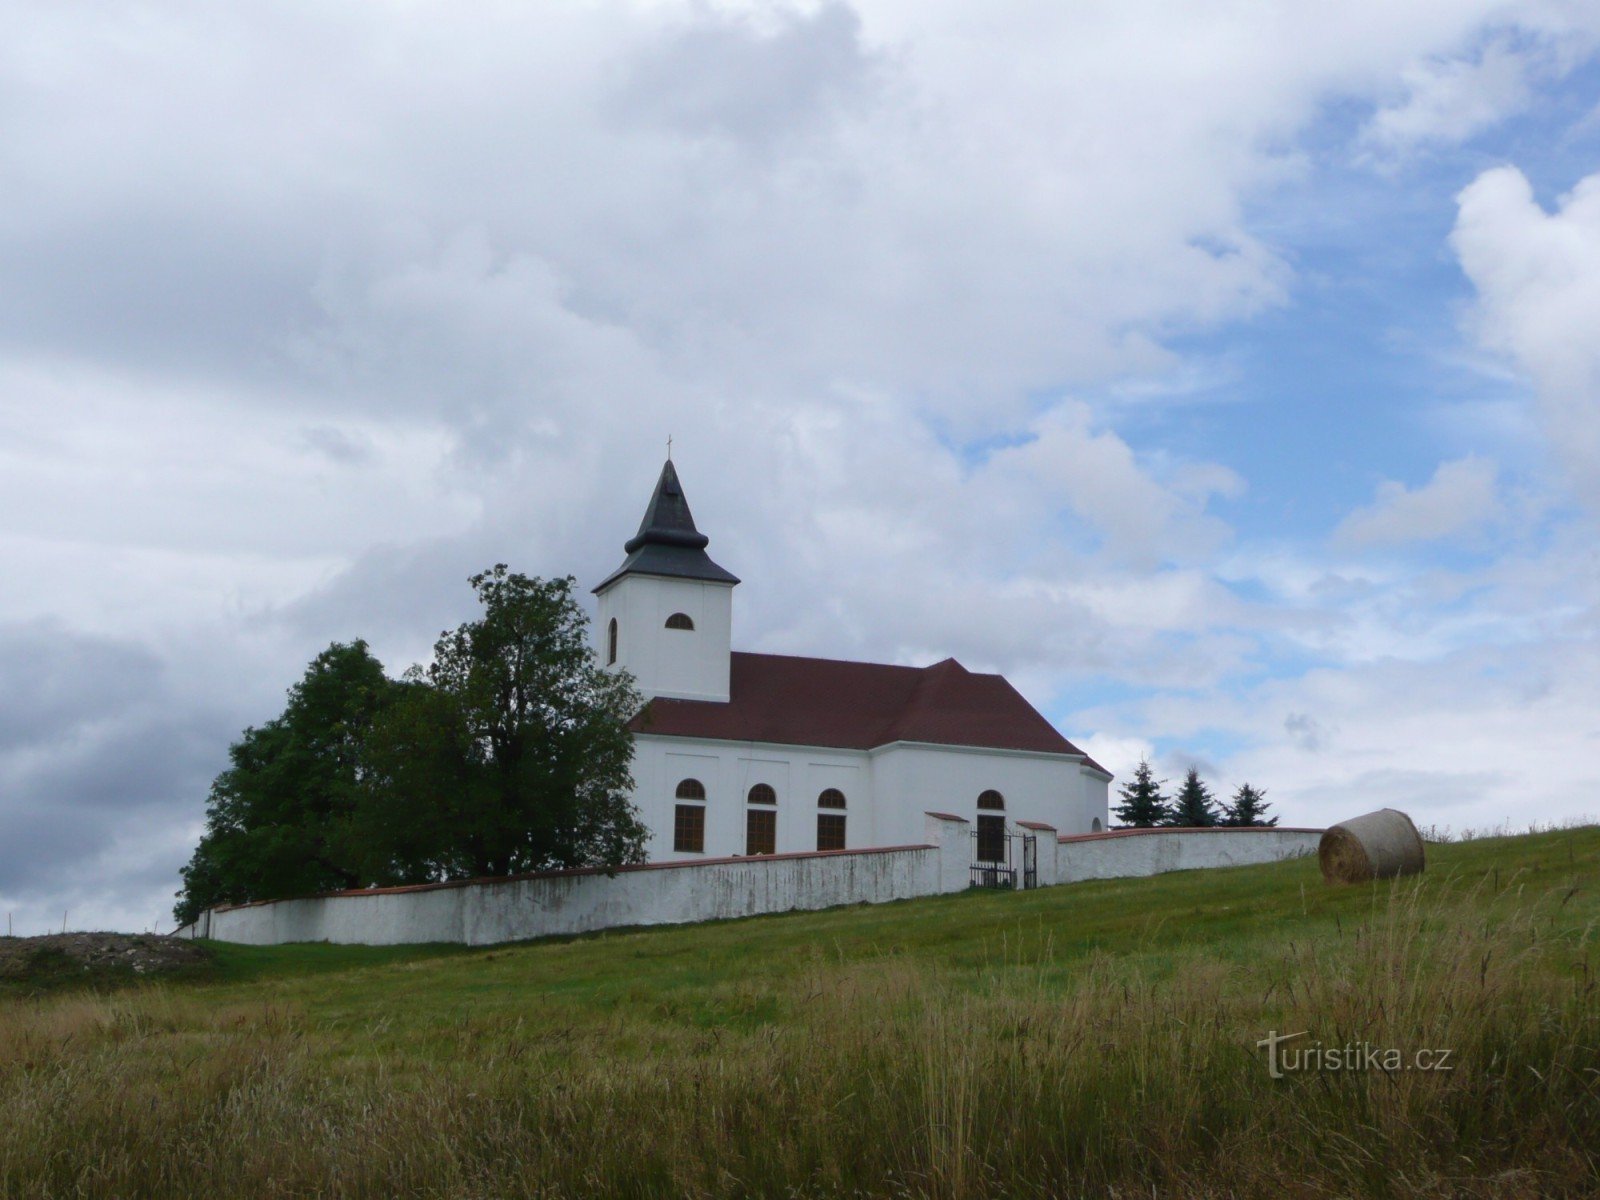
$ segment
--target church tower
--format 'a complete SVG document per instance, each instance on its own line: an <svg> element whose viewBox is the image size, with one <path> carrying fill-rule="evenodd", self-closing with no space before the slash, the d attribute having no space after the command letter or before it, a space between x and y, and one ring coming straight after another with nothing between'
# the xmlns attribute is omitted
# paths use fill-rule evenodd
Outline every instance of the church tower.
<svg viewBox="0 0 1600 1200"><path fill-rule="evenodd" d="M672 461L667 459L636 535L625 544L626 560L592 591L598 596L597 639L601 664L630 671L645 698L661 697L722 702L730 700L731 594L739 579L712 561L704 550L710 540L696 528Z"/></svg>

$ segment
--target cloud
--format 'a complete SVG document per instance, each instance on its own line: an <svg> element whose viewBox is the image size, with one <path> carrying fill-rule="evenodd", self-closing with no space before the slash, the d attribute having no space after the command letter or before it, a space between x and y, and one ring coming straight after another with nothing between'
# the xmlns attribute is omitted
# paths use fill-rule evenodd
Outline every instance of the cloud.
<svg viewBox="0 0 1600 1200"><path fill-rule="evenodd" d="M1530 78L1550 68L1548 48L1537 44L1520 45L1504 35L1484 45L1471 57L1418 62L1401 73L1405 98L1374 113L1363 134L1370 144L1387 153L1400 153L1424 142L1462 142L1525 108L1534 97Z"/></svg>
<svg viewBox="0 0 1600 1200"><path fill-rule="evenodd" d="M7 681L0 698L0 896L0 904L15 910L18 898L77 887L113 893L151 870L149 862L108 860L91 869L122 838L173 828L204 791L229 725L196 697L176 693L164 665L148 649L130 642L76 634L52 622L22 623L0 623L0 679ZM168 894L180 861L169 854L159 865Z"/></svg>
<svg viewBox="0 0 1600 1200"><path fill-rule="evenodd" d="M1390 547L1454 537L1473 531L1495 517L1501 509L1497 491L1498 468L1491 460L1470 457L1441 464L1430 481L1414 490L1392 480L1379 485L1373 505L1351 512L1333 532L1334 545L1347 549Z"/></svg>
<svg viewBox="0 0 1600 1200"><path fill-rule="evenodd" d="M1555 212L1547 212L1538 204L1526 176L1509 165L1483 172L1458 196L1459 214L1450 241L1478 295L1472 326L1485 346L1508 355L1532 381L1548 441L1577 494L1600 507L1600 340L1594 333L1600 326L1600 174L1587 176L1558 201Z"/></svg>
<svg viewBox="0 0 1600 1200"><path fill-rule="evenodd" d="M1282 5L1229 14L1155 0L1094 6L934 3L485 5L466 20L447 6L233 4L196 14L24 2L0 53L0 283L0 613L29 682L5 715L0 880L5 903L137 919L181 861L230 737L281 707L283 690L327 642L365 634L394 671L425 654L436 632L471 615L465 576L495 561L592 582L616 565L671 432L687 488L717 556L740 574L737 643L751 648L1000 668L1095 746L1155 749L1173 711L1096 713L1080 689L1233 693L1286 660L1368 665L1387 656L1431 659L1588 593L1545 562L1509 562L1499 583L1427 579L1250 543L1239 517L1276 502L1196 440L1148 415L1193 368L1187 340L1278 307L1294 296L1296 259L1271 211L1280 188L1316 169L1313 128L1329 106L1404 97L1380 126L1413 141L1473 128L1474 92L1511 80L1524 35L1583 48L1582 7L1543 6L1509 21L1495 3ZM1262 709L1274 739L1290 713L1312 713L1345 740L1357 723L1310 684ZM1513 204L1488 240L1484 308L1531 217ZM1443 469L1430 485L1378 498L1390 527L1458 479ZM1490 590L1496 602L1440 617L1454 586ZM1109 412L1085 396L1149 396ZM1511 309L1543 296L1519 285Z"/></svg>

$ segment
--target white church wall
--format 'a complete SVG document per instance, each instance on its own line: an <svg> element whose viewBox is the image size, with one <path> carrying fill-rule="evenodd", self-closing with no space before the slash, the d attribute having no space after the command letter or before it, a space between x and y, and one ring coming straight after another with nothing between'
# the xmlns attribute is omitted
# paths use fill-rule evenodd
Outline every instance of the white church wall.
<svg viewBox="0 0 1600 1200"><path fill-rule="evenodd" d="M847 848L907 843L919 837L924 811L941 811L975 821L978 795L989 788L1003 793L1007 821L1042 821L1064 834L1090 833L1097 818L1104 829L1108 819L1105 784L1071 759L1022 752L899 743L870 752L640 735L635 740L633 800L652 835L646 852L651 861L687 860L744 854L748 789L764 781L777 791L777 851L783 853L815 849L818 812L817 798L825 788L836 788L845 794ZM705 849L701 854L683 854L672 849L677 785L686 778L698 779L707 789Z"/></svg>
<svg viewBox="0 0 1600 1200"><path fill-rule="evenodd" d="M1055 827L1061 834L1088 833L1095 817L1106 823L1105 792L1085 786L1095 782L1076 761L1055 756L1017 751L948 747L917 743L898 743L873 752L873 767L878 795L899 798L897 803L879 805L878 835L892 841L902 838L923 810L944 811L972 820L978 815L977 796L993 788L1003 794L1007 822L1036 821Z"/></svg>
<svg viewBox="0 0 1600 1200"><path fill-rule="evenodd" d="M885 839L875 818L872 762L865 752L640 735L635 737L633 801L652 834L647 851L650 861L693 860L745 853L747 797L752 786L766 782L777 794L777 851L783 853L816 850L818 812L844 812L848 849L917 841L921 835L920 821L901 825L898 839ZM697 779L706 787L705 848L702 854L678 853L672 847L678 783L687 778ZM817 801L822 791L832 786L846 796L845 810L819 809Z"/></svg>
<svg viewBox="0 0 1600 1200"><path fill-rule="evenodd" d="M768 856L625 867L610 876L598 871L547 872L513 879L351 893L216 909L179 933L247 944L323 941L345 944L408 944L440 942L482 945L619 927L680 923L904 899L963 890L968 884L968 842L964 822L927 815L920 844L867 850Z"/></svg>
<svg viewBox="0 0 1600 1200"><path fill-rule="evenodd" d="M1097 879L1146 876L1173 871L1257 864L1316 853L1322 829L1286 828L1240 828L1120 830L1059 839L1056 878L1063 883Z"/></svg>
<svg viewBox="0 0 1600 1200"><path fill-rule="evenodd" d="M732 585L640 575L627 575L599 595L594 630L600 662L606 663L610 620L618 620L618 666L627 669L646 698L657 696L726 702L729 698L732 604ZM681 611L694 623L694 630L666 629L666 618Z"/></svg>

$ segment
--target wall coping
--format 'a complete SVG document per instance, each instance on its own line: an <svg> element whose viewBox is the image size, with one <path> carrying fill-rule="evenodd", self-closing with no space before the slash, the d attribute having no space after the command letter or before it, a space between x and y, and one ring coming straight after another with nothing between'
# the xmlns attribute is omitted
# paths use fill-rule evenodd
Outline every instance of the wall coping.
<svg viewBox="0 0 1600 1200"><path fill-rule="evenodd" d="M1171 834L1229 834L1252 833L1289 833L1320 834L1326 831L1322 828L1266 826L1227 826L1179 827L1157 826L1159 827L1114 829L1095 833L1058 836L1058 843L1075 843L1129 837Z"/></svg>
<svg viewBox="0 0 1600 1200"><path fill-rule="evenodd" d="M939 849L934 843L900 845L837 850L788 852L765 855L750 855L627 864L611 867L588 867L553 869L505 876L496 876L377 888L354 889L260 900L238 904L215 906L210 912L223 912L296 900L392 895L490 885L501 885L538 880L740 864L751 864L857 855L894 853Z"/></svg>

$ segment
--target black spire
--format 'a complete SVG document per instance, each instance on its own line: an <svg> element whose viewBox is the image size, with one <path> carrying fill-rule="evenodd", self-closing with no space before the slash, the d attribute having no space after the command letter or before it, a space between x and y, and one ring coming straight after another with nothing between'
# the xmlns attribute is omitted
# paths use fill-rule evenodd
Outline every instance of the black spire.
<svg viewBox="0 0 1600 1200"><path fill-rule="evenodd" d="M713 562L704 551L710 540L697 530L673 464L669 458L663 468L637 533L624 546L627 557L622 565L593 590L598 593L628 574L643 574L737 584L739 579Z"/></svg>

